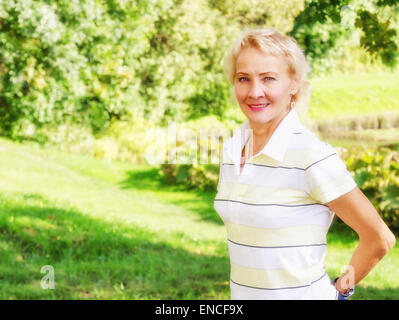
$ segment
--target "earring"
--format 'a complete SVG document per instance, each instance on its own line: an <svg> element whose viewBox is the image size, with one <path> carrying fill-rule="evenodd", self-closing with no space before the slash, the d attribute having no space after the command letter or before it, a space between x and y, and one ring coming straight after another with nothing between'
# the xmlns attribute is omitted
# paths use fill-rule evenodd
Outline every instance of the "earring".
<svg viewBox="0 0 399 320"><path fill-rule="evenodd" d="M296 102L294 102L296 101L291 98L290 106L291 108L295 107Z"/></svg>

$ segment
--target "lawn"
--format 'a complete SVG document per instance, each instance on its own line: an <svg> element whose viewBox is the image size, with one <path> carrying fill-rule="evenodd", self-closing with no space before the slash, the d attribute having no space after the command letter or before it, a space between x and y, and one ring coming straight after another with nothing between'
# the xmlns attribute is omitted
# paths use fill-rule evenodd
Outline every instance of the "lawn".
<svg viewBox="0 0 399 320"><path fill-rule="evenodd" d="M399 112L399 93L397 89L399 86L399 73L378 73L375 72L371 73L345 74L336 74L315 78L310 80L312 87L312 99L309 108L309 118L317 120L323 120L331 117L356 116L386 112Z"/></svg>
<svg viewBox="0 0 399 320"><path fill-rule="evenodd" d="M158 169L121 162L101 160L48 148L44 149L33 144L21 144L0 139L0 299L229 299L229 264L225 228L213 209L214 193L186 191L178 187L162 185ZM397 245L358 287L355 299L399 299L399 250ZM338 224L334 224L328 237L327 271L331 278L339 274L342 267L349 262L351 253L356 245L356 238L352 231ZM39 272L44 265L52 265L55 271L55 289L42 289L40 282L44 275Z"/></svg>

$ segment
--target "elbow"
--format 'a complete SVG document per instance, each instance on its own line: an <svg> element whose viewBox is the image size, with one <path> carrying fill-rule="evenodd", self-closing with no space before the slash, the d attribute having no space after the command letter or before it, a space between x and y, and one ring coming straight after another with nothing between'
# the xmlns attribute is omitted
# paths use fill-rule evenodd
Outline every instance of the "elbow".
<svg viewBox="0 0 399 320"><path fill-rule="evenodd" d="M378 247L378 251L382 257L383 256L385 255L395 246L396 240L396 239L393 233L389 231L386 235L382 236L378 242L379 243Z"/></svg>
<svg viewBox="0 0 399 320"><path fill-rule="evenodd" d="M388 249L388 251L392 249L395 245L396 244L396 240L395 236L391 231L390 233L386 240L386 245Z"/></svg>
<svg viewBox="0 0 399 320"><path fill-rule="evenodd" d="M393 233L389 230L389 231L383 234L380 234L373 237L366 237L368 238L365 242L366 246L374 252L376 257L377 255L380 259L381 258L387 254L394 246L396 242L396 239Z"/></svg>

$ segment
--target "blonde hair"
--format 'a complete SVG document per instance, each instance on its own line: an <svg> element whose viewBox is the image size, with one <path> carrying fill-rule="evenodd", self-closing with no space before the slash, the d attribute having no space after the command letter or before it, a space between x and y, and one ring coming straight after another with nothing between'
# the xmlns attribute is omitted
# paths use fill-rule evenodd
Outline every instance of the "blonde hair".
<svg viewBox="0 0 399 320"><path fill-rule="evenodd" d="M306 60L305 55L295 39L289 36L283 35L271 28L265 29L253 29L245 30L236 40L232 45L227 55L224 60L224 71L230 83L234 84L234 78L236 70L236 60L242 49L246 47L252 47L257 48L267 54L271 54L277 57L284 57L287 63L287 70L291 79L298 78L299 86L297 91L292 97L293 102L298 113L305 113L310 99L311 91L311 86L307 78L307 76L311 69Z"/></svg>

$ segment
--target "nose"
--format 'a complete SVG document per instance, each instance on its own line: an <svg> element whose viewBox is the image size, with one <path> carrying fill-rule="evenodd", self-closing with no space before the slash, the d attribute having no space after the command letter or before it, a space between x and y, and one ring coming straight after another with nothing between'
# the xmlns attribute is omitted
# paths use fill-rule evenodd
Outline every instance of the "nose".
<svg viewBox="0 0 399 320"><path fill-rule="evenodd" d="M256 99L260 98L264 96L264 92L263 87L259 82L259 81L256 80L251 83L250 91L249 89L248 96L249 98Z"/></svg>

